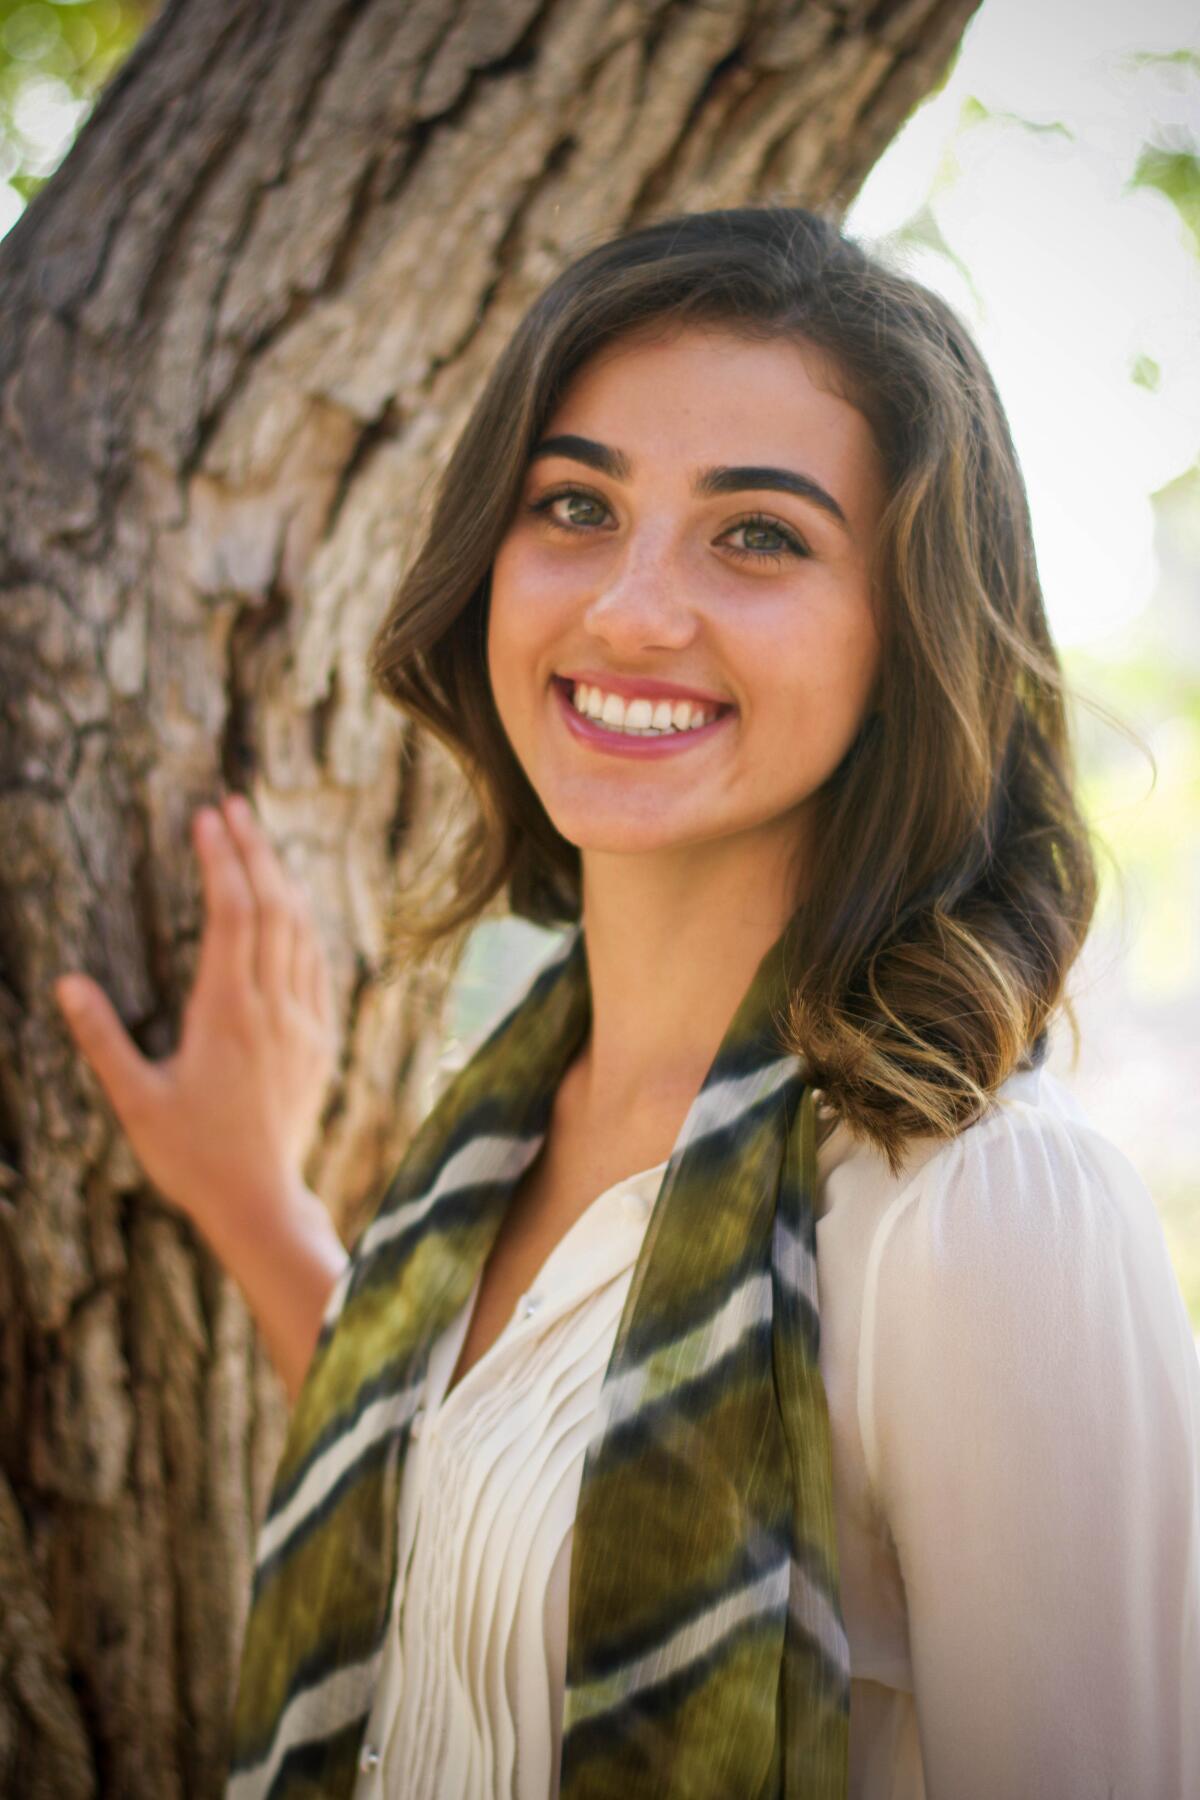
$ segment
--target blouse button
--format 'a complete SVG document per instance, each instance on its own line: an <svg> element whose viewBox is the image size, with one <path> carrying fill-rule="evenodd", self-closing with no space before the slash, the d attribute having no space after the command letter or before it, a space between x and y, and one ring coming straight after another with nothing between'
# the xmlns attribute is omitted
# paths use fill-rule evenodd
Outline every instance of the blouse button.
<svg viewBox="0 0 1200 1800"><path fill-rule="evenodd" d="M373 1744L369 1742L363 1746L360 1757L360 1769L365 1773L373 1773L378 1767L380 1760L380 1753L378 1748Z"/></svg>
<svg viewBox="0 0 1200 1800"><path fill-rule="evenodd" d="M520 1313L526 1318L532 1317L539 1309L542 1303L542 1297L533 1290L523 1295L519 1303Z"/></svg>
<svg viewBox="0 0 1200 1800"><path fill-rule="evenodd" d="M635 1189L630 1189L623 1195L623 1202L627 1215L636 1222L644 1221L648 1216L650 1209L650 1203L647 1196Z"/></svg>
<svg viewBox="0 0 1200 1800"><path fill-rule="evenodd" d="M422 1404L416 1408L410 1422L410 1438L416 1438L420 1436L425 1416L425 1408Z"/></svg>

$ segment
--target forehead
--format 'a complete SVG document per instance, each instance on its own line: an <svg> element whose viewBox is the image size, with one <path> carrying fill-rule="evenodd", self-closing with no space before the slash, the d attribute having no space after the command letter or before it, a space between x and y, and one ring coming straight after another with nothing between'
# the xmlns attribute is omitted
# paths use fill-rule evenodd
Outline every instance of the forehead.
<svg viewBox="0 0 1200 1800"><path fill-rule="evenodd" d="M795 337L763 339L743 336L724 326L704 325L640 327L603 347L574 373L546 424L544 436L573 429L627 452L641 474L639 452L656 460L682 458L692 462L785 462L801 451L847 469L860 464L864 480L879 476L873 436L867 419L848 398L836 362L816 345Z"/></svg>

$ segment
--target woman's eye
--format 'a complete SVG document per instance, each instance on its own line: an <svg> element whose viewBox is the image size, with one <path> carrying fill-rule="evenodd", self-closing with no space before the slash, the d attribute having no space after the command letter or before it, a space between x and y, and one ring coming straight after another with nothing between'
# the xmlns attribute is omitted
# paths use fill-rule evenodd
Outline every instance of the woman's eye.
<svg viewBox="0 0 1200 1800"><path fill-rule="evenodd" d="M798 536L778 523L766 518L755 517L741 521L731 529L731 533L745 533L745 540L741 546L731 543L727 546L735 556L743 559L778 563L789 557L804 558L811 554Z"/></svg>
<svg viewBox="0 0 1200 1800"><path fill-rule="evenodd" d="M529 512L547 517L550 523L568 530L582 530L599 523L599 517L608 512L603 502L581 490L568 490L548 495L530 505Z"/></svg>

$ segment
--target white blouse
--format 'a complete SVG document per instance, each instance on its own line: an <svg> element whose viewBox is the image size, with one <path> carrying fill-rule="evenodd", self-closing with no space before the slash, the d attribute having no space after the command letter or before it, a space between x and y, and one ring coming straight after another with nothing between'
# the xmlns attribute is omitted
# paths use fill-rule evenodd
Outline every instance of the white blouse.
<svg viewBox="0 0 1200 1800"><path fill-rule="evenodd" d="M1193 1800L1200 1795L1200 1361L1155 1208L1138 1174L1057 1079L1043 1069L1012 1077L1001 1091L1004 1107L951 1141L913 1144L901 1177L839 1125L820 1148L817 1241L822 1371L829 1406L841 1599L851 1654L850 1796L864 1800ZM433 1349L419 1433L406 1460L398 1517L401 1570L382 1672L364 1745L355 1800L551 1800L557 1795L571 1541L584 1451L630 1278L665 1163L603 1192L556 1245L498 1340L447 1396L479 1284Z"/></svg>

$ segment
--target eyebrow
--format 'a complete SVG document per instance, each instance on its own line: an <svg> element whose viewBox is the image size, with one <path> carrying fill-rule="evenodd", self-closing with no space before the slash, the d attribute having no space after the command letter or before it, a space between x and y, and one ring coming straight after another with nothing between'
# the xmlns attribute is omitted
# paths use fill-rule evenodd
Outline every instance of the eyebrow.
<svg viewBox="0 0 1200 1800"><path fill-rule="evenodd" d="M772 489L787 492L813 503L835 518L848 531L849 527L845 513L835 498L813 478L801 472L779 467L750 465L738 466L717 465L697 471L692 480L692 493L705 498L753 489ZM531 451L530 462L552 456L564 456L580 462L617 481L627 481L634 467L628 456L595 440L575 434L561 434L541 440Z"/></svg>

